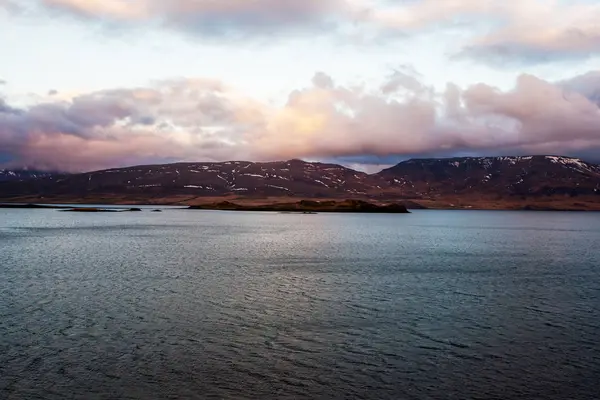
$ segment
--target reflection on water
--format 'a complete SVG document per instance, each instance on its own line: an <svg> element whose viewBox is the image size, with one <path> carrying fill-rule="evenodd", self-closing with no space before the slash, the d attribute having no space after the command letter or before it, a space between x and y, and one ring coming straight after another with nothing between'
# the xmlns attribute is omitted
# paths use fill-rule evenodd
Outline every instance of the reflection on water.
<svg viewBox="0 0 600 400"><path fill-rule="evenodd" d="M0 398L321 398L434 399L491 398L596 399L596 381L600 373L600 251L600 214L454 211L416 211L411 215L283 214L166 210L162 213L70 214L47 210L0 210Z"/></svg>

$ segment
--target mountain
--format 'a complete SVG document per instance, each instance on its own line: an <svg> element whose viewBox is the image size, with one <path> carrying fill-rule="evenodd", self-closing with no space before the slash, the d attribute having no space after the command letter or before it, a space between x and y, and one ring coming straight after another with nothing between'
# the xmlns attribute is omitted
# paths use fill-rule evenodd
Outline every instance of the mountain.
<svg viewBox="0 0 600 400"><path fill-rule="evenodd" d="M95 194L121 194L155 196L178 195L219 197L228 195L249 196L336 197L340 196L353 197L366 195L378 186L377 182L385 184L380 178L334 164L312 163L299 160L263 163L236 161L217 163L181 163L162 165L151 165L120 168L63 176L57 179L46 179L42 182L23 182L0 188L4 196L25 194L89 196Z"/></svg>
<svg viewBox="0 0 600 400"><path fill-rule="evenodd" d="M556 156L528 156L524 157L474 157L439 159L412 159L382 171L377 174L398 192L410 197L455 196L508 196L535 197L559 195L577 196L582 195L600 195L600 166L575 158Z"/></svg>
<svg viewBox="0 0 600 400"><path fill-rule="evenodd" d="M30 179L35 179L48 177L54 174L53 173L31 170L23 170L25 169L16 170L0 169L0 182L15 181L24 181Z"/></svg>
<svg viewBox="0 0 600 400"><path fill-rule="evenodd" d="M34 202L41 198L67 202L172 203L199 204L215 198L231 197L245 201L258 201L267 198L310 198L368 199L384 201L401 201L413 209L420 205L443 208L475 208L600 209L600 166L574 158L555 156L528 156L524 157L475 157L408 160L375 174L366 174L336 164L314 163L297 160L264 163L241 161L214 163L183 163L126 167L69 175L55 175L34 179L0 182L0 198L13 200Z"/></svg>

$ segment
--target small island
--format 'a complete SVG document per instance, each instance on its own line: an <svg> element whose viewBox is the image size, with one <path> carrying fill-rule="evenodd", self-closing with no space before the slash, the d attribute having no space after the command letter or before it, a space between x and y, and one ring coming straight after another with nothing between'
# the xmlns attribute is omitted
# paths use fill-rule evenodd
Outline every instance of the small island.
<svg viewBox="0 0 600 400"><path fill-rule="evenodd" d="M361 213L411 213L404 205L395 203L384 205L379 205L359 200L329 201L323 201L301 200L301 201L290 203L276 203L260 205L242 205L226 201L221 202L190 206L189 209L196 210L215 210L238 211L264 211L294 213L300 213L313 214L319 212Z"/></svg>

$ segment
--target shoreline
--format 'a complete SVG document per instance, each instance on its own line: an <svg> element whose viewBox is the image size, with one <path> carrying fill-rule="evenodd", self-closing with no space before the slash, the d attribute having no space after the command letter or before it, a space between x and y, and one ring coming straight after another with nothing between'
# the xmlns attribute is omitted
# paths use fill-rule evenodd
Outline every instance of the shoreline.
<svg viewBox="0 0 600 400"><path fill-rule="evenodd" d="M0 209L37 209L64 209L76 207L93 207L100 208L107 207L128 208L141 206L150 207L178 207L182 208L223 210L227 209L232 210L231 206L223 205L223 203L235 204L234 210L263 211L270 207L276 207L275 211L281 211L281 205L297 203L301 201L326 202L361 201L381 207L393 203L404 206L409 210L507 211L542 211L565 212L569 211L584 212L600 212L600 202L571 202L562 200L545 200L503 201L493 200L471 201L449 201L425 199L385 199L354 199L348 200L338 199L269 198L254 198L222 197L202 198L185 196L184 198L171 197L155 198L137 198L133 199L114 196L99 196L92 198L37 198L25 197L0 200ZM298 211L297 206L283 211Z"/></svg>
<svg viewBox="0 0 600 400"><path fill-rule="evenodd" d="M406 214L410 213L406 207L400 204L394 203L383 205L378 205L364 201L355 200L333 201L322 201L302 200L294 203L274 203L259 205L248 205L238 204L226 201L201 205L179 206L173 209L198 210L233 211L249 211L272 212L303 214L312 214L324 212L351 213L375 213ZM65 212L123 212L142 211L142 209L128 205L119 206L113 205L96 205L80 204L60 205L33 203L0 203L0 209L47 209ZM152 208L157 205L147 205ZM156 209L152 211L162 211Z"/></svg>

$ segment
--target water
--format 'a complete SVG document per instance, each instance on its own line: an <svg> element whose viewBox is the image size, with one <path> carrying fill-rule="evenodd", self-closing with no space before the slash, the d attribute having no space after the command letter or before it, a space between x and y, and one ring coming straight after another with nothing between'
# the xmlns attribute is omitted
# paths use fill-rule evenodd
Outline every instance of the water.
<svg viewBox="0 0 600 400"><path fill-rule="evenodd" d="M162 213L73 214L49 210L0 210L0 399L248 398L497 399L598 399L597 382L600 370L600 213L417 211L410 215L286 214L167 210Z"/></svg>

